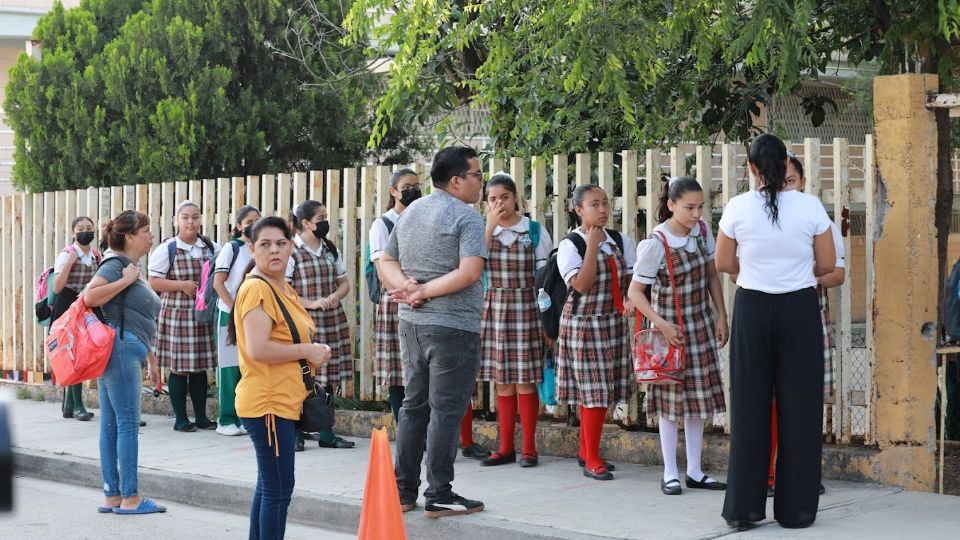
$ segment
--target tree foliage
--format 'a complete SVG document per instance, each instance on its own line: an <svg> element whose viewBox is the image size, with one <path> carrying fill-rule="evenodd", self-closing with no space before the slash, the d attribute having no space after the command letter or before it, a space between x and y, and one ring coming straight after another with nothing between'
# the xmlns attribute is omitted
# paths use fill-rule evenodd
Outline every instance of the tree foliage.
<svg viewBox="0 0 960 540"><path fill-rule="evenodd" d="M83 0L78 8L66 10L59 3L39 21L33 37L44 42L40 63L22 54L10 72L5 109L16 136L14 184L33 191L251 174L293 169L341 167L372 155L365 147L372 121L370 104L375 86L354 78L335 88L305 89L302 84L307 75L300 63L276 55L270 44L282 38L293 19L288 8L299 5L278 0ZM392 130L376 156L386 161L408 161L417 144L409 130ZM318 5L332 20L342 20L341 3L331 1ZM361 66L366 60L358 53L352 59ZM326 51L320 50L312 61L321 61Z"/></svg>
<svg viewBox="0 0 960 540"><path fill-rule="evenodd" d="M704 141L722 132L732 139L745 140L768 126L756 125L758 111L775 95L796 91L799 83L830 72L842 57L851 64L876 63L883 74L917 69L949 75L957 60L945 34L960 35L960 11L955 0L769 0L761 2L738 0L580 0L562 3L551 0L455 0L451 2L374 0L356 0L345 22L350 42L363 46L371 57L393 55L387 89L379 101L373 143L392 125L429 119L467 105L489 108L497 149L519 154L626 148L680 140ZM831 110L830 100L812 94L803 105L813 124L819 124Z"/></svg>

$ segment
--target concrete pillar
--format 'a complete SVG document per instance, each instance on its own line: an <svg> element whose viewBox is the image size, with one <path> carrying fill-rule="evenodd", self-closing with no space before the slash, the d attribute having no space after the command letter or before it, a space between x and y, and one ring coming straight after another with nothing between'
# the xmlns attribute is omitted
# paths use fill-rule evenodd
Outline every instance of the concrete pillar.
<svg viewBox="0 0 960 540"><path fill-rule="evenodd" d="M907 74L877 77L874 81L874 114L877 145L877 235L873 258L876 284L872 307L876 356L872 391L875 438L881 452L873 470L879 481L912 489L933 491L936 478L934 404L937 383L935 357L937 309L937 242L934 215L936 193L937 135L934 114L925 107L927 94L938 90L937 75Z"/></svg>

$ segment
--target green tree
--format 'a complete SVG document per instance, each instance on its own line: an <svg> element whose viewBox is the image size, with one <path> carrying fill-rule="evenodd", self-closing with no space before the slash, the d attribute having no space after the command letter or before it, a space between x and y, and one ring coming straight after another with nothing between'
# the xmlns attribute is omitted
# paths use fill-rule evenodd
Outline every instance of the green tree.
<svg viewBox="0 0 960 540"><path fill-rule="evenodd" d="M78 8L66 10L59 4L39 21L34 37L43 41L43 56L39 63L23 54L11 70L5 106L16 140L14 182L19 188L34 191L251 174L294 169L339 167L375 156L389 162L409 161L418 141L410 130L393 129L383 148L366 149L372 119L369 102L374 92L357 77L335 87L305 89L301 81L307 76L303 65L276 54L269 44L282 38L292 20L288 10L297 4L275 0L221 0L201 3L190 0L84 0ZM322 6L329 18L341 21L340 3ZM358 54L354 60L362 64L365 58ZM321 61L325 50L312 60Z"/></svg>
<svg viewBox="0 0 960 540"><path fill-rule="evenodd" d="M955 89L960 33L960 3L956 0L671 0L580 0L562 3L552 0L455 0L451 2L374 0L356 0L345 22L349 41L363 47L371 57L393 55L386 91L377 103L377 122L370 141L375 144L390 126L440 115L470 104L489 108L497 151L519 155L646 147L683 140L706 142L722 133L732 140L746 140L767 127L755 125L756 115L775 95L793 93L802 81L818 78L841 58L854 65L872 63L883 74L914 72L939 73L942 92ZM936 213L942 279L953 201L948 114L937 112L940 140ZM805 99L804 110L816 126L831 112L829 99L814 94Z"/></svg>

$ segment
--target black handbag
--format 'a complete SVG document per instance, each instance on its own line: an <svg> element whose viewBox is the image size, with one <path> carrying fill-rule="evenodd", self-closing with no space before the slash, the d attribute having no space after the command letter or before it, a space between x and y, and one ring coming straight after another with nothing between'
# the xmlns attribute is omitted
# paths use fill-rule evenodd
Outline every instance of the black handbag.
<svg viewBox="0 0 960 540"><path fill-rule="evenodd" d="M297 429L304 432L311 433L333 428L335 423L335 414L331 397L322 386L317 383L312 375L309 365L302 358L299 362L303 379L308 395L302 405L301 419L296 423ZM298 344L302 343L298 330L288 310L276 291L268 281L258 275L250 275L250 277L262 280L269 286L291 332L293 343Z"/></svg>

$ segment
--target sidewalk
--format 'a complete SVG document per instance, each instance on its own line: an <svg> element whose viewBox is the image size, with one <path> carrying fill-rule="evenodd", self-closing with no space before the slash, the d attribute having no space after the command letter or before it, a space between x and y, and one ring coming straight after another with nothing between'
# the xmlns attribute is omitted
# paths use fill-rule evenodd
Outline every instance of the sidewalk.
<svg viewBox="0 0 960 540"><path fill-rule="evenodd" d="M846 539L956 538L960 498L905 491L899 488L828 480L815 526L805 530L786 530L773 523L772 499L768 504L768 521L750 532L735 534L720 517L723 493L687 489L680 497L665 497L659 490L660 468L618 464L614 482L597 482L582 476L575 460L541 456L541 465L530 470L511 465L485 469L475 461L458 458L454 489L465 496L484 501L488 510L474 515L431 520L424 517L421 508L405 515L408 538L534 539L551 538L598 538L705 539L723 536L755 539L778 538ZM245 437L227 438L210 431L182 434L173 431L171 417L143 415L148 425L140 430L140 492L154 499L246 514L257 469L249 441ZM14 441L19 474L95 487L101 483L99 475L97 415L90 423L62 420L58 404L18 400L11 402ZM297 485L289 517L290 521L348 533L356 533L369 449L369 439L356 439L356 450L321 449L313 445L297 456Z"/></svg>

